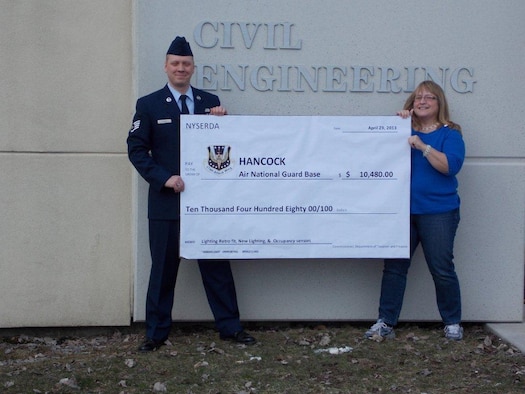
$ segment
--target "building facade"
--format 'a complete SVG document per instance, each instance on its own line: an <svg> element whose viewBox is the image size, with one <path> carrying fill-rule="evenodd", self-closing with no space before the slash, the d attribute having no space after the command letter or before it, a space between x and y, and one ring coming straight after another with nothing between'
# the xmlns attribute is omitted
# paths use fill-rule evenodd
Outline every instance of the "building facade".
<svg viewBox="0 0 525 394"><path fill-rule="evenodd" d="M198 6L182 0L130 1L0 0L1 89L0 118L4 126L0 138L0 199L3 215L0 231L0 327L125 325L144 319L144 300L149 270L146 209L146 185L128 162L125 142L137 98L165 85L164 52L177 34L190 40L197 65L193 85L219 95L231 114L254 115L391 115L401 108L410 91L422 80L430 78L442 85L448 97L453 120L462 126L468 154L460 176L461 218L454 259L462 286L464 321L522 321L525 235L525 127L521 121L523 82L520 76L525 59L524 3L519 0L475 0L434 2L369 0L319 2L233 0L225 2L202 0ZM295 260L238 260L232 264L244 320L375 320L382 267L380 260L337 259ZM411 269L401 320L426 321L439 320L432 281L419 251ZM194 260L181 263L173 315L176 321L212 321Z"/></svg>

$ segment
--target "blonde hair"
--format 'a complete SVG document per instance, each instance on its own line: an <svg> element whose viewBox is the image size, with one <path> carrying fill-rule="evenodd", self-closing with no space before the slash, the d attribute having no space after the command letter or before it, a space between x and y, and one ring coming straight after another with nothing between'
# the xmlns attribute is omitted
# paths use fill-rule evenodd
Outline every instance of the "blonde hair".
<svg viewBox="0 0 525 394"><path fill-rule="evenodd" d="M407 99L404 105L403 109L408 110L412 110L414 107L415 96L419 94L422 90L426 90L437 97L439 107L437 119L440 123L461 132L461 127L450 120L449 109L448 104L443 90L435 81L427 80L420 83ZM412 127L416 129L420 129L421 125L420 121L416 114L412 114Z"/></svg>

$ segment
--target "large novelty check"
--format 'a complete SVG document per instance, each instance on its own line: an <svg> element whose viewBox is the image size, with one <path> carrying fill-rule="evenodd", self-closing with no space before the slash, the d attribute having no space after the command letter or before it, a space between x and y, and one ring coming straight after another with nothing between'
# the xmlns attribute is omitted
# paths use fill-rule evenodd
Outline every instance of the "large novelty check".
<svg viewBox="0 0 525 394"><path fill-rule="evenodd" d="M190 259L321 258L388 258L409 256L409 212L410 148L407 140L410 135L410 120L392 116L230 116L192 115L181 117L181 174L185 183L185 190L181 195L181 228L180 249L182 257Z"/></svg>

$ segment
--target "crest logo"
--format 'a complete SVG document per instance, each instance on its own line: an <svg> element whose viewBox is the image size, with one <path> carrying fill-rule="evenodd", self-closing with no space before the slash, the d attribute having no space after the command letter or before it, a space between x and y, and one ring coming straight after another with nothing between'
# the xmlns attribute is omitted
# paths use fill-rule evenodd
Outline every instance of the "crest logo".
<svg viewBox="0 0 525 394"><path fill-rule="evenodd" d="M208 146L208 151L207 168L212 172L219 174L225 173L233 169L230 157L231 147L226 145L214 145L212 146Z"/></svg>

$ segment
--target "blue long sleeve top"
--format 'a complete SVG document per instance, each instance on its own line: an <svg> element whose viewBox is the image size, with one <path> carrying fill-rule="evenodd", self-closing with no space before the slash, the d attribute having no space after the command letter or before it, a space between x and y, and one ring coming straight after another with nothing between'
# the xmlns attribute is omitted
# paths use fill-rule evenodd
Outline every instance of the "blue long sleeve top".
<svg viewBox="0 0 525 394"><path fill-rule="evenodd" d="M447 212L460 207L460 198L457 191L458 183L456 177L463 164L465 156L465 145L462 136L459 131L446 126L429 133L422 133L418 131L412 130L412 135L417 135L425 144L429 144L435 149L444 153L447 157L449 170L447 175L435 170L419 150L412 150L411 155L411 214L430 214Z"/></svg>

